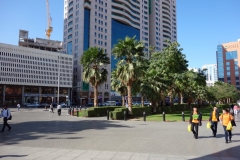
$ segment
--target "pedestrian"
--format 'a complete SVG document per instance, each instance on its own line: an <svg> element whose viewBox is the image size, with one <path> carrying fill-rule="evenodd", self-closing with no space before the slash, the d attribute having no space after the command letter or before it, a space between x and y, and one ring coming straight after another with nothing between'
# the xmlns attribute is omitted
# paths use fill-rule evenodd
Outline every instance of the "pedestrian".
<svg viewBox="0 0 240 160"><path fill-rule="evenodd" d="M61 105L58 105L57 107L57 111L59 116L61 115Z"/></svg>
<svg viewBox="0 0 240 160"><path fill-rule="evenodd" d="M10 110L9 110L7 105L4 105L4 108L2 112L1 117L3 117L3 127L1 131L0 132L4 132L5 127L7 126L8 127L8 131L12 130L11 129L10 125L6 122L9 120L9 119L11 115L11 114Z"/></svg>
<svg viewBox="0 0 240 160"><path fill-rule="evenodd" d="M198 111L197 107L194 107L193 110L190 115L189 124L191 124L191 130L193 133L195 139L198 139L198 134L199 126L203 125L202 124L202 114Z"/></svg>
<svg viewBox="0 0 240 160"><path fill-rule="evenodd" d="M50 111L51 109L52 113L54 113L53 110L53 104L50 105Z"/></svg>
<svg viewBox="0 0 240 160"><path fill-rule="evenodd" d="M17 106L19 112L21 105L18 103Z"/></svg>
<svg viewBox="0 0 240 160"><path fill-rule="evenodd" d="M233 121L233 116L230 114L228 109L223 109L223 113L222 114L219 118L221 123L223 126L223 127L225 134L225 143L231 142L232 137L232 133L231 130L228 130L226 129L229 122L231 122L232 119Z"/></svg>
<svg viewBox="0 0 240 160"><path fill-rule="evenodd" d="M237 115L238 113L238 107L236 103L234 106L234 114Z"/></svg>
<svg viewBox="0 0 240 160"><path fill-rule="evenodd" d="M217 132L217 128L219 120L219 113L216 106L215 108L214 106L213 111L210 112L209 122L211 122L211 127L213 134L214 137L216 137Z"/></svg>

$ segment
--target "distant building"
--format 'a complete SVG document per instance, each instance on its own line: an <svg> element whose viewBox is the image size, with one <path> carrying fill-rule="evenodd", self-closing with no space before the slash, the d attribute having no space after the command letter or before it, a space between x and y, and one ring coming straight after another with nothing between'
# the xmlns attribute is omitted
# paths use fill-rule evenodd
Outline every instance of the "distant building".
<svg viewBox="0 0 240 160"><path fill-rule="evenodd" d="M209 65L204 65L202 66L202 70L206 77L206 82L207 86L213 86L215 82L219 81L218 80L217 71L217 64L207 64Z"/></svg>
<svg viewBox="0 0 240 160"><path fill-rule="evenodd" d="M41 39L42 43L38 41L29 42L29 40L27 37L23 38L20 30L20 35L19 37L23 40L18 44L22 46L18 46L0 43L0 104L15 105L19 103L23 105L46 103L57 102L58 88L58 76L59 78L59 102L66 102L67 96L70 96L70 91L72 87L72 81L73 59L72 55L64 54L60 52L57 52L57 49L61 49L59 41L56 41Z"/></svg>
<svg viewBox="0 0 240 160"><path fill-rule="evenodd" d="M188 68L188 70L192 70L194 72L201 73L202 72L200 68Z"/></svg>
<svg viewBox="0 0 240 160"><path fill-rule="evenodd" d="M240 90L239 75L240 57L240 38L238 41L234 42L225 43L217 46L216 56L217 60L218 80L221 81L232 84L232 85L236 86L237 89Z"/></svg>

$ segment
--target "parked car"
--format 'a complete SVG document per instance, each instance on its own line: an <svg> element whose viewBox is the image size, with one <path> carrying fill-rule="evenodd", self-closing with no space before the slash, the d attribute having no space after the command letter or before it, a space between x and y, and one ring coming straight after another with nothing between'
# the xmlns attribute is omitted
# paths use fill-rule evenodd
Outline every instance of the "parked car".
<svg viewBox="0 0 240 160"><path fill-rule="evenodd" d="M66 105L63 101L61 104L60 102L61 107L66 107Z"/></svg>
<svg viewBox="0 0 240 160"><path fill-rule="evenodd" d="M31 103L33 104L28 104L27 107L30 108L36 108L40 106L38 103Z"/></svg>
<svg viewBox="0 0 240 160"><path fill-rule="evenodd" d="M150 102L145 101L144 104L144 106L150 106Z"/></svg>
<svg viewBox="0 0 240 160"><path fill-rule="evenodd" d="M120 102L116 102L116 106L122 106L122 103Z"/></svg>
<svg viewBox="0 0 240 160"><path fill-rule="evenodd" d="M89 103L85 106L89 107L93 107L95 105L93 103Z"/></svg>
<svg viewBox="0 0 240 160"><path fill-rule="evenodd" d="M103 105L101 106L107 106L107 103L105 102L101 104Z"/></svg>

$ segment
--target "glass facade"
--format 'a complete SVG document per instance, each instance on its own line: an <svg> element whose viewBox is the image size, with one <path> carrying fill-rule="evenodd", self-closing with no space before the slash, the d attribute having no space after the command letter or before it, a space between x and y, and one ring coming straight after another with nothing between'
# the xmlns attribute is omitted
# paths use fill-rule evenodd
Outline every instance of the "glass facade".
<svg viewBox="0 0 240 160"><path fill-rule="evenodd" d="M73 55L72 54L72 41L70 41L69 43L68 41L67 48L67 54Z"/></svg>
<svg viewBox="0 0 240 160"><path fill-rule="evenodd" d="M111 40L112 48L113 48L115 44L117 44L119 39L125 39L126 36L131 37L136 36L136 39L139 40L140 40L140 30L131 26L127 25L113 19L112 20L112 42ZM112 55L111 56L111 70L115 69L116 68L116 64L118 60Z"/></svg>
<svg viewBox="0 0 240 160"><path fill-rule="evenodd" d="M223 57L223 52L222 45L218 45L217 48L217 64L218 70L217 68L218 72L218 80L220 81L224 81L224 72Z"/></svg>
<svg viewBox="0 0 240 160"><path fill-rule="evenodd" d="M238 59L236 58L238 58L237 51L232 51L230 52L226 52L226 60Z"/></svg>
<svg viewBox="0 0 240 160"><path fill-rule="evenodd" d="M84 11L84 51L86 51L89 47L90 32L90 10L85 8Z"/></svg>

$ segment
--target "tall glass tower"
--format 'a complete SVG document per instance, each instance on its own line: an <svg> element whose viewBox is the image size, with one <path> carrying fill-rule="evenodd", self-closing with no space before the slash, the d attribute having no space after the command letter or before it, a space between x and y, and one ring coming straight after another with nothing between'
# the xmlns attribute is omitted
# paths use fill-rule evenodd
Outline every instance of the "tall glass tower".
<svg viewBox="0 0 240 160"><path fill-rule="evenodd" d="M122 39L127 36L131 37L136 36L137 39L143 41L146 47L144 52L148 53L148 46L155 46L157 50L161 51L167 45L163 40L177 41L176 16L176 0L100 0L64 0L64 27L63 48L68 54L72 54L74 58L73 65L73 86L81 86L80 90L74 90L74 95L75 101L82 103L84 101L90 101L93 96L93 91L91 86L82 82L82 76L81 78L82 68L80 64L79 65L80 58L84 51L88 49L91 46L98 46L104 49L111 59L111 64L107 66L109 73L115 68L116 61L111 53L113 46L117 43L118 39ZM111 99L110 93L111 89L110 84L110 74L108 75L108 81L99 88L99 100L103 102ZM81 99L79 102L79 96Z"/></svg>

